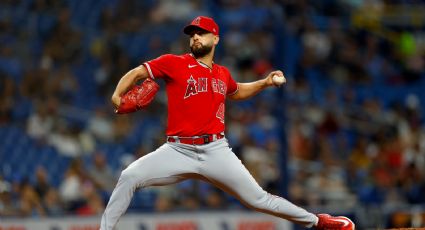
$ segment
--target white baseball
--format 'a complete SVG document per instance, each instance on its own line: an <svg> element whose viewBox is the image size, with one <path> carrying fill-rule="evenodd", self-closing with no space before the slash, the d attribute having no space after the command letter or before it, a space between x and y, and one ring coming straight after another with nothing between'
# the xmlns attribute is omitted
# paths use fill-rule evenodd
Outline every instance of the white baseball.
<svg viewBox="0 0 425 230"><path fill-rule="evenodd" d="M272 78L273 83L276 85L281 85L286 82L286 81L285 77L277 75L278 74L274 74Z"/></svg>

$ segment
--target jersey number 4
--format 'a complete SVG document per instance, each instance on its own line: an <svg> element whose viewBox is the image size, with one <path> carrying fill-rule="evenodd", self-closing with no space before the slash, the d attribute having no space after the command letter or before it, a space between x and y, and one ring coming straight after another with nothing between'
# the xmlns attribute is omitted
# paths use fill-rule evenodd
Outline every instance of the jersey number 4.
<svg viewBox="0 0 425 230"><path fill-rule="evenodd" d="M225 115L225 106L222 102L219 106L218 110L216 114L216 117L222 122L220 123L224 123Z"/></svg>

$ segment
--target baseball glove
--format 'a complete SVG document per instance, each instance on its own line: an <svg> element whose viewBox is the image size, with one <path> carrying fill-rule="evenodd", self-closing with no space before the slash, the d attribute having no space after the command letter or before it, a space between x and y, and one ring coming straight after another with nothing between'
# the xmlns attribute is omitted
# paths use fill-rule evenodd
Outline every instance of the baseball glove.
<svg viewBox="0 0 425 230"><path fill-rule="evenodd" d="M147 78L142 84L133 86L130 90L121 97L121 101L119 107L114 111L118 114L124 114L134 112L141 109L147 107L151 103L154 98L160 87L156 82L149 78Z"/></svg>

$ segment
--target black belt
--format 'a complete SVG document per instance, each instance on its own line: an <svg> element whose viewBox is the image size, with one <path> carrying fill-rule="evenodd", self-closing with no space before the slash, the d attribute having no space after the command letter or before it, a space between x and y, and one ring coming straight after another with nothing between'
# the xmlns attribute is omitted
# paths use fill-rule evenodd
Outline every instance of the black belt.
<svg viewBox="0 0 425 230"><path fill-rule="evenodd" d="M167 136L167 142L176 143L180 143L194 145L202 145L210 143L223 138L224 137L224 133L220 133L218 134L209 134L197 136L187 137L171 136Z"/></svg>

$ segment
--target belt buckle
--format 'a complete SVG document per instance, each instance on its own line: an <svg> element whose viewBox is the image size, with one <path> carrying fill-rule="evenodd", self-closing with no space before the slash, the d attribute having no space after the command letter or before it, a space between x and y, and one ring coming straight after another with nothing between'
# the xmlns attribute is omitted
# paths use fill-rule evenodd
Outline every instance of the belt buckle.
<svg viewBox="0 0 425 230"><path fill-rule="evenodd" d="M209 135L205 135L203 136L204 144L208 144L210 141Z"/></svg>

